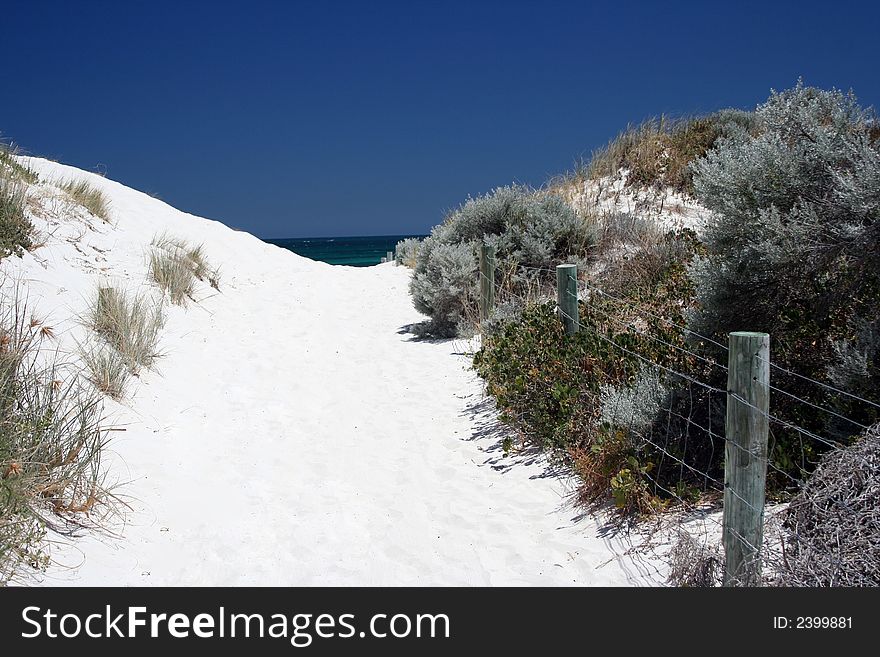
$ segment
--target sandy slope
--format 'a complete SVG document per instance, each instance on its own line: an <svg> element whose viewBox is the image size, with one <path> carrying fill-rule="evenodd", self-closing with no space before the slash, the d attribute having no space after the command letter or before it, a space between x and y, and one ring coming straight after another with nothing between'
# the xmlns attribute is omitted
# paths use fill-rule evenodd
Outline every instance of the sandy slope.
<svg viewBox="0 0 880 657"><path fill-rule="evenodd" d="M5 259L3 272L26 280L32 302L59 327L61 345L70 346L84 331L73 318L101 275L134 287L146 286L145 248L162 229L204 245L209 258L223 267L222 292L199 288L200 303L170 310L157 371L145 374L122 406L108 401L108 412L126 431L115 434L111 469L130 508L120 537L88 535L53 547L54 565L42 580L45 584L108 585L505 585L635 584L646 581L615 540L600 537L597 523L565 505L566 482L548 475L542 459L503 459L480 384L468 367L465 342L418 342L402 328L421 319L407 296L408 270L387 265L358 269L318 264L211 221L188 215L117 183L43 160L29 160L45 179L86 175L109 194L113 205L113 226L73 210L44 184L34 220L49 235L46 245L21 259Z"/></svg>

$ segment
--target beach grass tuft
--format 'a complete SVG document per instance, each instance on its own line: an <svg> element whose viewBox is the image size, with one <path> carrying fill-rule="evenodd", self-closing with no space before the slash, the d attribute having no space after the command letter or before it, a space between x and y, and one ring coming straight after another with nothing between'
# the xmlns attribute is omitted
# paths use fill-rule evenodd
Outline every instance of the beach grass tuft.
<svg viewBox="0 0 880 657"><path fill-rule="evenodd" d="M36 182L36 174L20 164L14 157L15 151L7 145L0 143L0 258L13 254L21 255L23 251L31 248L33 228L26 214L27 185Z"/></svg>
<svg viewBox="0 0 880 657"><path fill-rule="evenodd" d="M107 196L100 190L95 187L85 180L69 180L60 184L60 187L77 203L86 209L95 216L105 221L109 221L109 211L110 205Z"/></svg>
<svg viewBox="0 0 880 657"><path fill-rule="evenodd" d="M141 368L149 368L158 356L156 348L159 332L164 324L164 315L161 302L155 302L148 296L129 295L125 291L109 286L99 286L88 310L88 324L92 329L117 351L132 374L137 374Z"/></svg>
<svg viewBox="0 0 880 657"><path fill-rule="evenodd" d="M20 163L17 159L19 152L17 147L13 145L0 142L0 176L4 175L17 179L26 184L35 184L39 181L39 177L37 173L29 167Z"/></svg>
<svg viewBox="0 0 880 657"><path fill-rule="evenodd" d="M152 243L153 248L150 254L150 276L170 298L173 304L183 305L187 298L191 298L197 281L207 281L212 288L219 290L220 282L219 269L211 266L205 255L203 245L192 245L182 239L163 233L155 238Z"/></svg>
<svg viewBox="0 0 880 657"><path fill-rule="evenodd" d="M89 379L99 391L118 401L124 397L131 376L131 372L124 356L108 344L98 343L80 347L80 355L89 373Z"/></svg>
<svg viewBox="0 0 880 657"><path fill-rule="evenodd" d="M177 253L156 249L150 255L150 275L164 293L168 294L173 304L183 305L187 298L191 298L194 290L196 278L188 262Z"/></svg>
<svg viewBox="0 0 880 657"><path fill-rule="evenodd" d="M9 176L0 171L0 258L13 254L20 255L32 246L32 234L33 228L26 214L26 187L24 183Z"/></svg>
<svg viewBox="0 0 880 657"><path fill-rule="evenodd" d="M44 538L48 524L60 528L83 524L87 512L92 523L100 520L99 508L112 509L112 498L104 488L101 456L106 440L101 396L89 386L84 386L76 368L55 358L56 350L48 344L54 333L43 322L34 318L17 291L0 299L0 586L14 579L24 566L40 569L49 563Z"/></svg>

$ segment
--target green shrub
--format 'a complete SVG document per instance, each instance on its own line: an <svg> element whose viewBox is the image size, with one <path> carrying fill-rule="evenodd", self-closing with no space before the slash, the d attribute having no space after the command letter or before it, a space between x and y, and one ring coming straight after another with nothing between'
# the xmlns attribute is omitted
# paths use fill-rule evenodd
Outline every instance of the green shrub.
<svg viewBox="0 0 880 657"><path fill-rule="evenodd" d="M501 420L512 425L532 441L569 459L582 479L581 500L595 505L611 497L623 512L646 512L657 508L670 498L670 488L680 496L691 495L691 488L706 485L663 454L676 449L696 471L717 471L721 449L708 432L703 432L701 447L684 448L699 433L683 421L712 423L713 411L701 398L698 412L691 408L681 414L681 406L699 399L699 391L691 390L686 381L668 375L666 369L702 375L703 362L686 353L688 345L680 328L684 311L693 296L693 287L687 275L687 263L700 248L691 232L667 234L660 242L630 256L632 284L625 300L593 293L580 307L581 331L565 337L553 303L526 306L518 317L483 334L483 344L473 363L501 410ZM613 269L605 269L606 282L612 283L616 274ZM646 368L645 360L659 364L661 368Z"/></svg>
<svg viewBox="0 0 880 657"><path fill-rule="evenodd" d="M110 502L103 486L101 455L105 442L101 399L88 388L80 385L78 372L63 362L44 358L41 352L52 353L43 343L52 337L51 329L33 318L18 298L2 299L0 313L0 585L12 578L22 566L38 568L48 563L43 537L47 523L60 523L64 518L95 511Z"/></svg>
<svg viewBox="0 0 880 657"><path fill-rule="evenodd" d="M448 215L444 223L434 228L419 248L410 288L416 308L431 318L430 332L442 336L454 335L461 327L476 324L478 291L477 256L480 245L484 243L496 247L497 287L516 292L527 277L520 274L530 268L546 268L544 279L548 281L554 277L550 267L565 260L582 258L595 239L595 225L578 218L569 205L557 194L539 193L523 187L501 187L488 194L468 201Z"/></svg>
<svg viewBox="0 0 880 657"><path fill-rule="evenodd" d="M406 238L398 242L395 248L395 258L398 264L413 268L416 266L418 252L421 245L421 240L416 238Z"/></svg>
<svg viewBox="0 0 880 657"><path fill-rule="evenodd" d="M15 179L0 168L0 258L13 254L20 255L24 250L32 247L32 234L33 228L25 213L26 201L26 187L24 183Z"/></svg>
<svg viewBox="0 0 880 657"><path fill-rule="evenodd" d="M880 150L873 113L861 108L852 95L806 87L799 83L795 88L774 95L756 110L757 132L724 140L695 165L695 190L700 201L715 214L705 234L708 255L694 264L692 275L698 290L698 303L689 323L698 332L722 339L733 329L769 332L774 363L814 379L829 380L855 394L873 399L880 381L880 323L877 319L877 301L880 296ZM847 442L860 428L781 394L770 398L774 415L819 435ZM876 409L774 370L774 384L810 402L868 425L877 419ZM825 444L774 424L773 460L775 467L797 477L811 468Z"/></svg>
<svg viewBox="0 0 880 657"><path fill-rule="evenodd" d="M28 184L36 184L39 180L38 174L27 166L23 165L16 159L18 152L16 147L0 142L0 178L7 177Z"/></svg>
<svg viewBox="0 0 880 657"><path fill-rule="evenodd" d="M95 216L105 221L109 220L109 200L103 192L85 180L72 180L61 183L60 187L77 203L86 209Z"/></svg>
<svg viewBox="0 0 880 657"><path fill-rule="evenodd" d="M771 333L773 364L834 385L862 398L875 399L880 377L880 323L876 308L880 287L880 135L874 114L860 107L853 96L798 86L772 97L754 113L727 111L684 122L655 121L625 132L577 175L610 177L627 168L627 184L690 191L713 213L704 235L683 231L665 235L635 215L613 214L591 223L599 227L581 261L587 273L580 334L564 337L552 303L499 308L487 324L474 365L501 409L501 417L526 438L565 457L582 477L581 498L592 505L610 497L623 512L646 513L675 500L695 500L701 492L722 486L726 375L712 341L726 343L728 331L749 330ZM455 318L475 311L476 247L482 241L496 245L503 254L500 280L518 280L517 254L508 226L528 214L517 194L508 191L457 210L422 246L415 276L424 275L422 309ZM786 495L818 459L830 439L845 443L879 417L875 407L774 368L773 384L806 401L773 391L768 496ZM528 249L534 261L548 262L546 250ZM791 429L788 423L820 436L817 441Z"/></svg>

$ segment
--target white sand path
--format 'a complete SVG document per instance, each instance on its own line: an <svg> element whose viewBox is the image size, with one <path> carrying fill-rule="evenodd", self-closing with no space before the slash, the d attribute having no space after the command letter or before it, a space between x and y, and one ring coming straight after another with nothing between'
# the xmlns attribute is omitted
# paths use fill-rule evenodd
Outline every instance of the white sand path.
<svg viewBox="0 0 880 657"><path fill-rule="evenodd" d="M26 278L33 301L75 335L78 328L67 317L81 310L98 268L129 283L145 284L144 247L161 229L205 245L206 254L224 269L221 293L200 287L200 303L172 309L160 343L164 354L156 371L144 375L127 401L107 407L126 431L114 435L111 473L125 484L118 490L131 507L120 536L87 535L53 546L54 564L42 579L44 584L103 585L621 585L645 583L645 574L622 554L626 545L600 535L598 522L568 505L566 480L546 475L544 459L503 458L479 381L470 369L466 342L420 342L402 328L423 319L413 308L407 291L408 269L386 265L357 269L315 263L214 222L193 217L122 185L42 160L29 161L44 177L87 176L111 196L115 225L87 232L76 245L57 237L6 271Z"/></svg>

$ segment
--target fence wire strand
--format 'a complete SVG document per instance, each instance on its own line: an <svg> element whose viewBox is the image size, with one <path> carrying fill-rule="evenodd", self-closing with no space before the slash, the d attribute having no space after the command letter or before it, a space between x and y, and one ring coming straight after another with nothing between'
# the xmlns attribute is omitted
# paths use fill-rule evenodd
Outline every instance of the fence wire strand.
<svg viewBox="0 0 880 657"><path fill-rule="evenodd" d="M569 291L565 292L578 303L587 303L587 310L600 323L581 322L580 311L573 316L557 303L556 312L561 320L567 320L632 359L647 371L654 372L664 387L665 402L652 411L648 420L637 416L636 401L651 390L644 390L648 377L636 375L628 393L632 396L626 404L621 384L600 384L600 390L617 391L616 404L606 409L604 399L600 404L603 423L608 413L610 426L620 428L627 440L650 449L655 467L641 466L639 474L655 492L685 508L693 508L696 501L684 493L692 484L704 493L712 491L738 503L763 517L764 506L758 507L731 487L719 471L711 471L715 461L716 445L744 453L751 459L760 458L768 474L795 490L804 485L801 477L806 471L808 456L804 438L831 449L842 447L841 442L759 407L734 391L712 382L729 369L722 361L688 346L692 337L702 346L711 345L720 349L725 358L731 348L717 340L694 331L642 304L607 292L591 282L580 279L590 296L583 298ZM496 302L524 305L555 298L548 292L556 269L519 266L509 271L504 284L496 293ZM716 416L732 402L743 405L767 422L769 443L759 454L723 434L724 419ZM870 427L823 402L811 401L776 382L769 385L768 393L782 396L791 404L802 404L864 432ZM636 324L636 320L615 313L612 308L589 304L592 295L608 299L631 317L655 319L680 332L684 345L669 341ZM773 428L800 437L800 466L783 468L774 461L773 454L778 438ZM720 529L760 558L762 545L755 545L733 526L726 526L716 514L704 517L703 542L707 544ZM767 361L770 371L797 378L831 393L880 409L880 404ZM658 357L641 353L640 345L648 344L637 340L635 345L621 344L612 334L625 332L672 350L685 359L658 363ZM522 273L530 286L522 295L514 277ZM670 486L667 468L675 468L678 474ZM688 372L677 370L676 363L687 363ZM532 392L539 392L537 384L527 384ZM522 419L529 411L525 410L518 413ZM690 372L690 364L701 364Z"/></svg>

